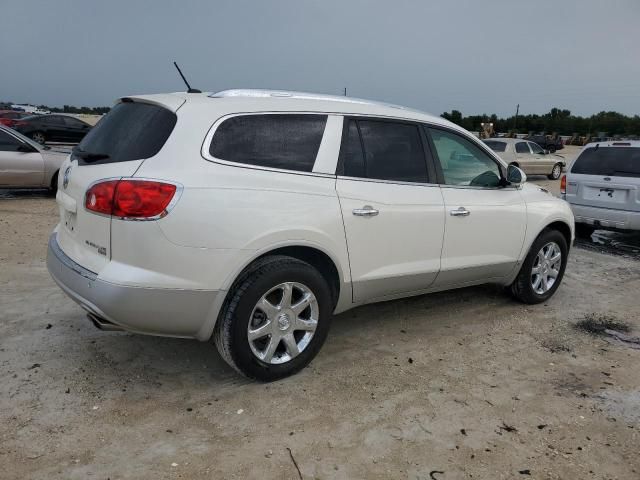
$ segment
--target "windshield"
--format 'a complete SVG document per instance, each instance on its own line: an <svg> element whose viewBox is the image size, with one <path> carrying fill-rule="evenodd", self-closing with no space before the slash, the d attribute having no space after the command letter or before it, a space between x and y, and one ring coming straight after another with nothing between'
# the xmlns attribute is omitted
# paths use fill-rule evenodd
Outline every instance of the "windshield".
<svg viewBox="0 0 640 480"><path fill-rule="evenodd" d="M610 176L633 177L640 178L640 148L634 147L592 147L583 151L576 160L571 170L572 173L593 175Z"/></svg>

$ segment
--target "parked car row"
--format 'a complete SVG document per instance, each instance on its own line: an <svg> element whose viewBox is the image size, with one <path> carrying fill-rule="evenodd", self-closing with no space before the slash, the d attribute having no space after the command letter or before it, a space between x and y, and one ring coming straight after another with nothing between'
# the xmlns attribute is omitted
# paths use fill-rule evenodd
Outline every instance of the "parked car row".
<svg viewBox="0 0 640 480"><path fill-rule="evenodd" d="M61 219L50 238L47 265L53 278L99 328L212 341L229 364L248 377L268 381L296 373L316 356L327 336L332 315L363 304L490 282L507 286L515 298L526 303L543 303L553 295L562 280L573 238L574 220L568 204L526 180L525 172L504 160L467 131L439 117L400 107L356 99L289 92L232 90L216 94L180 93L122 98L61 165L64 178L56 195Z"/></svg>

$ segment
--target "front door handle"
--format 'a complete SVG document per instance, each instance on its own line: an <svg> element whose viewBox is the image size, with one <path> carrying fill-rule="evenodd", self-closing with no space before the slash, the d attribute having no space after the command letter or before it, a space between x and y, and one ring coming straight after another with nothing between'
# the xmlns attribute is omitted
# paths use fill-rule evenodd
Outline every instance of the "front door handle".
<svg viewBox="0 0 640 480"><path fill-rule="evenodd" d="M377 216L380 212L369 205L365 205L363 208L355 209L352 211L353 215L358 216L366 216L368 217Z"/></svg>
<svg viewBox="0 0 640 480"><path fill-rule="evenodd" d="M450 213L451 216L461 216L465 217L470 215L471 212L469 211L464 207L460 207L457 209L451 210Z"/></svg>

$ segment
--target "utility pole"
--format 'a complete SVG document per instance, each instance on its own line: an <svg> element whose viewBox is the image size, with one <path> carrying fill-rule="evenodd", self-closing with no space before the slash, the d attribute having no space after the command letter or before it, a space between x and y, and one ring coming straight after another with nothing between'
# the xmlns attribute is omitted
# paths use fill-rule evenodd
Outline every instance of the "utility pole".
<svg viewBox="0 0 640 480"><path fill-rule="evenodd" d="M344 95L346 98L347 94L347 89L348 88L344 87Z"/></svg>
<svg viewBox="0 0 640 480"><path fill-rule="evenodd" d="M516 112L515 114L514 125L513 130L514 128L514 133L515 133L517 126L517 122L519 110L519 104L517 104Z"/></svg>

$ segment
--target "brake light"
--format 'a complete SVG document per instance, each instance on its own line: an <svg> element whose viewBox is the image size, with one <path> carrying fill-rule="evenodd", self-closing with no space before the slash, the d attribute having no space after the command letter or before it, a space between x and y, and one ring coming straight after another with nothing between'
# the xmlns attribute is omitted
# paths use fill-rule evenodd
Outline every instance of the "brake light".
<svg viewBox="0 0 640 480"><path fill-rule="evenodd" d="M177 189L176 185L158 181L127 179L125 180L107 180L95 184L85 193L85 208L93 212L123 218L148 219L160 218L167 214L166 210L173 198Z"/></svg>
<svg viewBox="0 0 640 480"><path fill-rule="evenodd" d="M562 194L566 194L566 184L567 182L566 175L562 175L560 185L560 193Z"/></svg>

